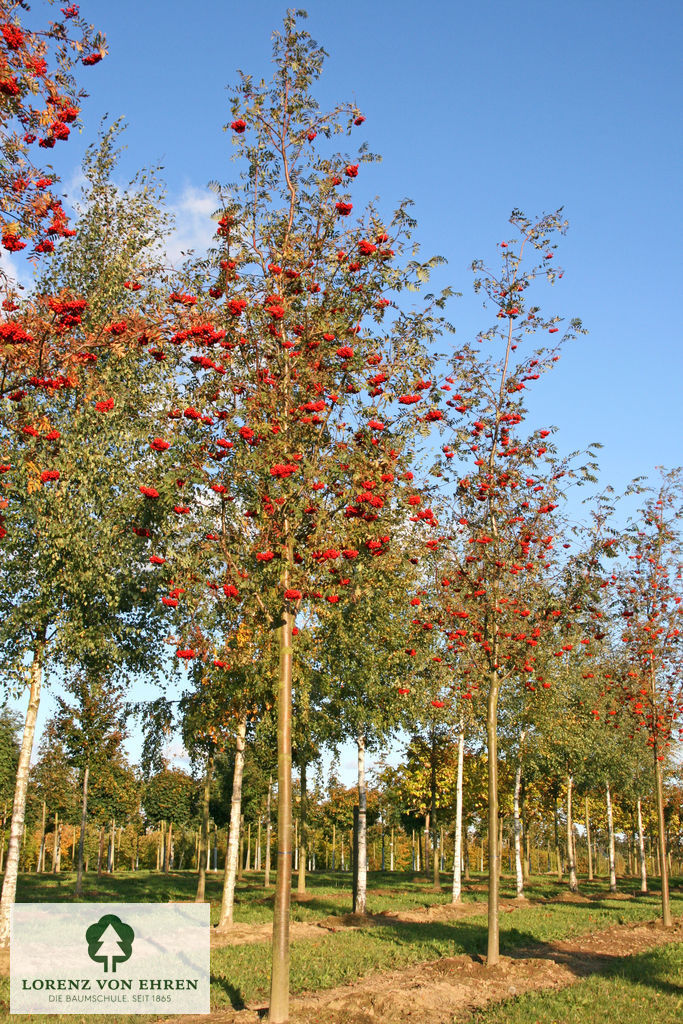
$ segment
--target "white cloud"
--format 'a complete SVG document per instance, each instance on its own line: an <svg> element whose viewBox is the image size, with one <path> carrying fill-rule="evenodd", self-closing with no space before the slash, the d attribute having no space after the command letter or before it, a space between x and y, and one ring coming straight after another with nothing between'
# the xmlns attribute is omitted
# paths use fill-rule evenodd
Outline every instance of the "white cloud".
<svg viewBox="0 0 683 1024"><path fill-rule="evenodd" d="M213 241L217 223L210 218L219 205L218 198L208 190L188 184L174 201L169 202L169 209L175 219L175 228L166 244L166 253L168 261L174 266L182 262L182 253L192 249L199 255L205 252Z"/></svg>

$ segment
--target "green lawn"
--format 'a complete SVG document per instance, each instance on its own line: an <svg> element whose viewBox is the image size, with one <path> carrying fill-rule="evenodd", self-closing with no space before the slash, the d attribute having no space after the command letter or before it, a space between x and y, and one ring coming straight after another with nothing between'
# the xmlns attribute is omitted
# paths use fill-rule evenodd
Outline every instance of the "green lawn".
<svg viewBox="0 0 683 1024"><path fill-rule="evenodd" d="M623 958L604 972L556 992L550 991L525 994L512 1000L508 1000L474 1016L475 1024L603 1024L606 1020L631 1024L679 1024L683 1019L683 943L674 943L645 953Z"/></svg>
<svg viewBox="0 0 683 1024"><path fill-rule="evenodd" d="M166 875L149 871L123 872L112 877L105 875L98 882L96 874L86 875L83 901L158 902L193 901L196 889L196 875L193 871L171 872ZM368 877L368 911L374 914L387 910L411 910L449 901L451 879L445 872L441 877L442 892L434 892L431 877L409 873L371 872ZM308 876L306 898L299 903L294 890L292 904L292 921L309 921L352 912L350 873L321 872ZM235 923L254 924L269 922L272 916L273 887L267 893L263 887L263 873L249 873L236 887ZM19 875L17 902L64 901L73 900L75 874L65 872L58 875L27 873ZM553 876L533 876L526 890L529 899L552 898L567 891L566 881L561 883ZM217 922L222 888L222 873L207 874L206 894L212 906L211 921ZM469 893L465 882L464 902L486 902L486 892L477 887L486 886L485 876L473 874L471 884L474 888ZM595 896L607 891L607 883L604 878L590 883L582 882L580 888L582 895ZM514 878L504 875L501 879L501 898L512 899L515 895ZM636 881L631 879L621 885L621 892L630 895L637 887ZM676 889L676 879L672 879L672 890Z"/></svg>
<svg viewBox="0 0 683 1024"><path fill-rule="evenodd" d="M390 919L377 926L333 933L321 932L320 938L300 940L292 944L292 993L332 987L378 971L460 954L486 954L485 891L467 894L467 899L481 901L481 912L458 921L431 921L403 923ZM631 898L635 883L623 886L624 899L607 898L604 881L581 886L583 894L594 897L587 903L531 903L501 916L501 953L506 953L538 943L568 938L614 925L657 918L659 911L659 895ZM268 996L270 949L266 942L215 949L212 954L212 1007L237 1007ZM195 876L188 872L161 876L147 872L102 879L96 890L94 876L86 886L86 899L104 901L180 901L194 898ZM368 902L370 910L409 909L450 902L448 889L436 894L429 880L420 876L376 873L369 880ZM348 875L320 874L309 878L310 901L292 906L294 920L308 920L351 911ZM20 901L71 900L74 879L65 877L25 875L20 878L19 897ZM269 921L272 894L267 897L254 875L238 887L237 921L254 922ZM530 898L551 898L567 889L556 880L536 876L529 888ZM126 1018L95 1015L75 1019L99 1023L157 1019L140 1016ZM210 877L208 891L215 920L220 892L220 877ZM683 914L683 892L673 879L672 913ZM9 1008L9 980L0 980L0 1018ZM509 879L503 879L503 897L513 895ZM40 1014L12 1020L41 1022ZM74 1015L63 1015L64 1024L74 1024ZM58 1021L62 1016L50 1015L44 1021ZM617 984L611 977L604 984Z"/></svg>

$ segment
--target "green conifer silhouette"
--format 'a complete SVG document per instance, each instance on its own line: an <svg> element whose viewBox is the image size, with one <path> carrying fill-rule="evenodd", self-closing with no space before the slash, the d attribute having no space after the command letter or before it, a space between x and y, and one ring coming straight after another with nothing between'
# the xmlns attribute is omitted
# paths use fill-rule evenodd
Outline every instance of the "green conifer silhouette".
<svg viewBox="0 0 683 1024"><path fill-rule="evenodd" d="M88 955L92 960L103 964L105 972L115 973L117 964L127 961L131 955L133 942L135 935L134 930L117 916L112 914L105 914L99 920L88 927L85 936L88 943Z"/></svg>

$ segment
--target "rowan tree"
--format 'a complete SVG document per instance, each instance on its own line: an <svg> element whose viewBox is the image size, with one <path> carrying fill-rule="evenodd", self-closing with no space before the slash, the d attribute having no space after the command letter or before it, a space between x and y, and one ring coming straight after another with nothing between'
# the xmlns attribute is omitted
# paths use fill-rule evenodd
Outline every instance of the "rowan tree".
<svg viewBox="0 0 683 1024"><path fill-rule="evenodd" d="M657 810L659 857L661 866L662 916L664 927L670 927L672 923L669 895L664 798L662 783L662 764L674 741L683 734L679 721L683 711L683 677L681 657L682 559L680 525L683 508L683 484L680 469L662 473L659 487L647 495L638 518L631 523L627 533L629 565L618 575L617 594L623 624L621 636L630 665L621 680L625 706L636 721L636 728L645 727L652 752Z"/></svg>
<svg viewBox="0 0 683 1024"><path fill-rule="evenodd" d="M524 686L524 678L549 685L534 669L534 651L541 635L563 611L554 602L549 606L537 599L539 582L548 590L549 580L560 575L553 561L555 531L551 524L565 489L563 478L591 478L591 464L576 470L572 458L557 458L548 429L525 431L526 408L522 394L559 360L558 345L528 353L529 336L541 330L558 334L559 317L543 318L539 306L532 304L530 289L538 277L552 281L561 276L554 263L557 236L567 228L560 211L533 222L516 210L510 219L518 237L499 243L501 267L494 270L475 260L475 287L497 311L497 324L455 355L451 376L445 379L452 395L446 402L451 411L449 442L443 446L444 463L438 469L453 486L453 521L458 523L460 538L450 543L454 558L453 570L447 576L457 647L472 661L465 697L479 686L486 702L489 785L489 903L488 964L495 965L499 956L498 900L498 707L503 685ZM579 320L570 323L560 339L564 342L582 330ZM489 356L484 353L489 344L499 349ZM468 551L461 559L464 540Z"/></svg>
<svg viewBox="0 0 683 1024"><path fill-rule="evenodd" d="M74 70L76 64L91 66L99 62L106 54L104 37L79 15L79 5L73 4L61 8L61 20L30 28L24 20L31 7L20 0L3 0L0 4L0 229L2 247L11 254L28 248L31 256L54 253L56 239L73 235L60 198L53 189L57 179L51 166L43 166L43 156L38 150L50 150L59 142L67 140L79 117L81 103L86 94L80 89ZM10 307L12 286L2 274L4 288Z"/></svg>
<svg viewBox="0 0 683 1024"><path fill-rule="evenodd" d="M244 169L241 180L225 189L217 186L219 251L195 275L192 289L169 296L167 323L155 341L172 371L176 360L184 367L175 382L188 382L184 400L172 412L177 431L192 432L193 454L184 465L178 460L176 477L185 480L185 504L210 499L225 516L215 542L225 566L216 583L236 603L249 593L257 594L263 616L277 633L280 652L277 691L279 720L278 861L270 1018L278 1022L287 1018L289 962L288 932L291 864L291 698L294 620L302 601L312 601L319 580L326 579L326 596L342 598L312 554L330 550L349 570L387 542L373 532L374 507L381 507L407 470L408 452L400 449L401 419L415 416L402 400L428 364L423 344L441 329L439 300L430 299L415 310L402 312L391 303L394 294L425 279L434 261L398 263L413 225L404 205L386 222L374 206L353 223L350 191L370 156L362 146L358 158L332 152L327 139L357 131L364 119L354 104L322 112L311 91L322 70L324 54L289 12L274 42L275 75L271 83L256 83L245 74L231 96L233 134ZM153 485L163 509L174 507L173 486ZM245 565L235 560L248 538L254 554Z"/></svg>

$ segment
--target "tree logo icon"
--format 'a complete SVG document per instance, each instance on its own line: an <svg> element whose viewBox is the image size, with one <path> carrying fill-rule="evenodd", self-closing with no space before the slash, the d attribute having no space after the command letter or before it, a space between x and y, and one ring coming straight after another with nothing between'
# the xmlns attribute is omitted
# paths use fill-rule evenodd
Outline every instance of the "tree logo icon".
<svg viewBox="0 0 683 1024"><path fill-rule="evenodd" d="M95 962L103 963L104 971L115 973L117 963L125 962L130 958L132 951L132 946L135 935L133 928L122 921L117 915L107 914L102 916L99 920L88 927L85 934L88 945L88 955Z"/></svg>

